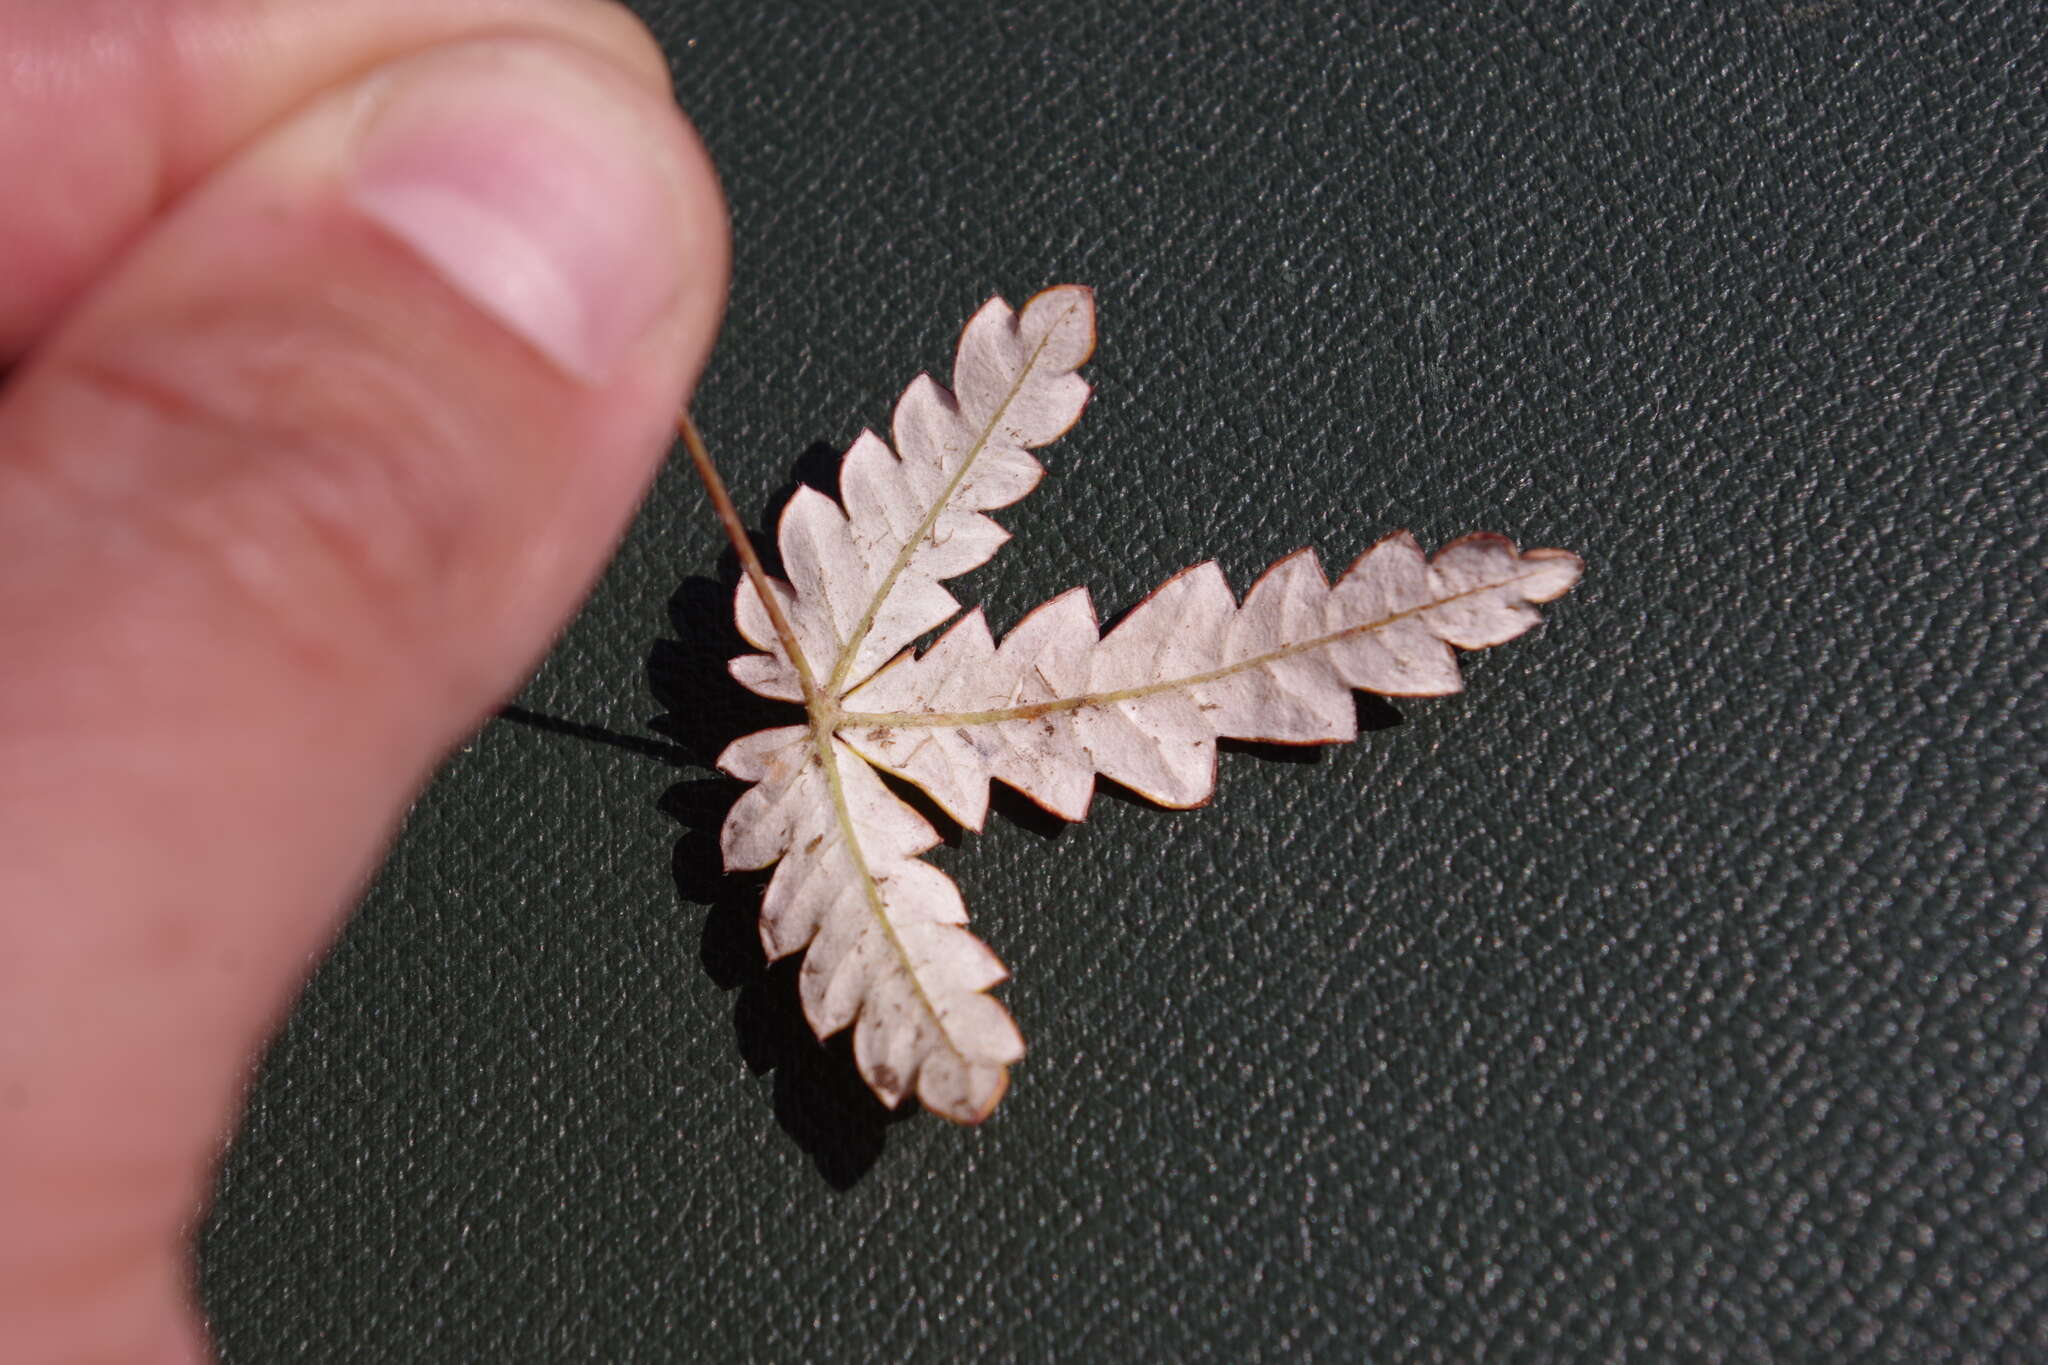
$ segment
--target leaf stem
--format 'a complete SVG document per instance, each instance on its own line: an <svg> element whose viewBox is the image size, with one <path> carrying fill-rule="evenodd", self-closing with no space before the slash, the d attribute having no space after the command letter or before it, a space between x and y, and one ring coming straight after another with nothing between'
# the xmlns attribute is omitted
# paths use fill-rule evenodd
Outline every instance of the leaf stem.
<svg viewBox="0 0 2048 1365"><path fill-rule="evenodd" d="M678 415L677 430L712 503L715 512L771 622L782 648L797 674L808 707L815 713L825 696L816 681L794 631L726 487L688 410Z"/></svg>
<svg viewBox="0 0 2048 1365"><path fill-rule="evenodd" d="M771 621L785 653L798 674L810 715L813 758L823 775L848 857L884 936L900 960L918 998L953 1052L960 1053L943 1016L931 999L893 920L860 842L858 823L847 799L836 759L834 733L840 722L840 709L817 683L787 617L725 485L688 410L678 415L677 429L717 515Z"/></svg>

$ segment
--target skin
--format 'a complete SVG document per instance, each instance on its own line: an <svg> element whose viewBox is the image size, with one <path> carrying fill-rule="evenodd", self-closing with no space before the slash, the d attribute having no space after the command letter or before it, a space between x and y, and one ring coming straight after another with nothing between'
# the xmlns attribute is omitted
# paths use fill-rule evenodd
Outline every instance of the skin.
<svg viewBox="0 0 2048 1365"><path fill-rule="evenodd" d="M9 1361L189 1365L212 1358L194 1307L189 1241L256 1058L376 866L399 818L437 761L516 688L594 580L668 446L672 420L707 358L723 304L728 259L725 212L708 159L674 104L666 61L636 21L609 0L0 0L0 549L0 1333ZM468 162L499 155L595 187L574 146L619 150L600 201L626 207L581 221L592 270L646 286L604 332L604 364L536 342L365 205L358 169L397 108L419 108ZM507 89L566 141L459 115Z"/></svg>

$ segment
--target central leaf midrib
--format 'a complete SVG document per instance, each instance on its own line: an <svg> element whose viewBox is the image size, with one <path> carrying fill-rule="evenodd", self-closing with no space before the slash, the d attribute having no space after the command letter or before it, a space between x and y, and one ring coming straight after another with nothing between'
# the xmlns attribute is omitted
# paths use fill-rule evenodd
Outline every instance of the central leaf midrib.
<svg viewBox="0 0 2048 1365"><path fill-rule="evenodd" d="M948 1047L957 1056L966 1061L966 1054L955 1042L942 1015L926 989L889 914L878 883L869 866L858 835L858 826L846 797L837 761L837 742L828 725L814 725L812 739L814 753L825 776L828 793L855 873L860 882L869 906L919 1000ZM905 1078L906 1094L911 1087L909 1077Z"/></svg>
<svg viewBox="0 0 2048 1365"><path fill-rule="evenodd" d="M836 760L834 731L845 719L836 706L861 647L896 584L950 502L1021 389L1033 373L1044 350L1067 316L1063 315L1048 327L1005 395L984 424L954 474L898 555L843 648L823 689L806 697L813 724L813 750L827 781L827 788L848 854L870 908L913 989L949 1049L965 1061L966 1055L950 1034L943 1017L927 990L891 917L860 843L858 826L847 801ZM803 663L793 659L802 673Z"/></svg>
<svg viewBox="0 0 2048 1365"><path fill-rule="evenodd" d="M1470 597L1508 587L1538 575L1529 572L1496 582L1484 584L1379 618L1202 673L1124 689L977 712L908 712L878 713L842 712L839 724L849 728L959 728L1006 723L1188 690L1323 648L1360 635L1371 633Z"/></svg>
<svg viewBox="0 0 2048 1365"><path fill-rule="evenodd" d="M1051 324L1032 352L1007 393L992 412L955 472L916 529L904 544L837 658L825 690L835 697L840 696L861 647L897 583L982 452L1008 408L1032 374L1044 349L1066 318L1065 313Z"/></svg>

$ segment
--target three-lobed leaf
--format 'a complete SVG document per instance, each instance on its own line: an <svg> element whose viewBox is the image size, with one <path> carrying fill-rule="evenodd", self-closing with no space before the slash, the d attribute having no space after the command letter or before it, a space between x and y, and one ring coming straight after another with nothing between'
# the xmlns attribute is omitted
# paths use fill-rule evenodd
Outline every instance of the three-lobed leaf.
<svg viewBox="0 0 2048 1365"><path fill-rule="evenodd" d="M852 1025L856 1062L873 1091L891 1106L915 1092L926 1107L956 1122L979 1123L998 1102L1024 1045L1007 1011L987 992L1008 973L964 927L965 905L952 879L919 858L940 836L877 776L877 769L916 785L962 826L981 828L997 780L1067 820L1084 819L1098 775L1171 807L1196 805L1213 794L1219 738L1326 744L1355 738L1354 688L1407 697L1459 691L1455 651L1503 643L1539 622L1535 607L1571 589L1583 566L1564 550L1519 550L1499 535L1469 535L1428 556L1406 531L1382 539L1331 584L1310 549L1280 559L1238 601L1213 562L1183 570L1102 635L1087 591L1076 588L1036 608L998 644L978 608L965 614L942 582L987 562L1008 536L987 514L1028 494L1044 472L1029 451L1057 439L1079 416L1090 390L1076 372L1094 348L1093 296L1070 285L1037 294L1020 313L993 299L963 329L950 392L923 375L898 400L891 445L864 431L843 458L840 502L800 488L777 528L786 583L750 572L736 593L737 624L759 653L732 660L733 675L761 695L805 704L807 723L754 733L728 747L719 766L752 785L728 816L721 842L729 870L775 867L762 905L762 939L772 959L804 951L800 991L807 1017L821 1038ZM922 656L910 644L953 621Z"/></svg>

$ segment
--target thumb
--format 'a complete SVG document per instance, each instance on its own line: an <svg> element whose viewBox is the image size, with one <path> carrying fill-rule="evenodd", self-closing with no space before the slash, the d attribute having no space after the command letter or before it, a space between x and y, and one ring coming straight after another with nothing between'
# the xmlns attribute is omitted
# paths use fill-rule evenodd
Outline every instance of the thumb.
<svg viewBox="0 0 2048 1365"><path fill-rule="evenodd" d="M442 752L517 684L590 584L667 445L672 417L707 355L724 297L724 212L707 159L663 90L589 50L535 37L466 43L418 54L329 93L250 145L158 222L0 391L0 1010L0 1334L11 1360L199 1360L183 1243L254 1053L376 861L407 800Z"/></svg>

